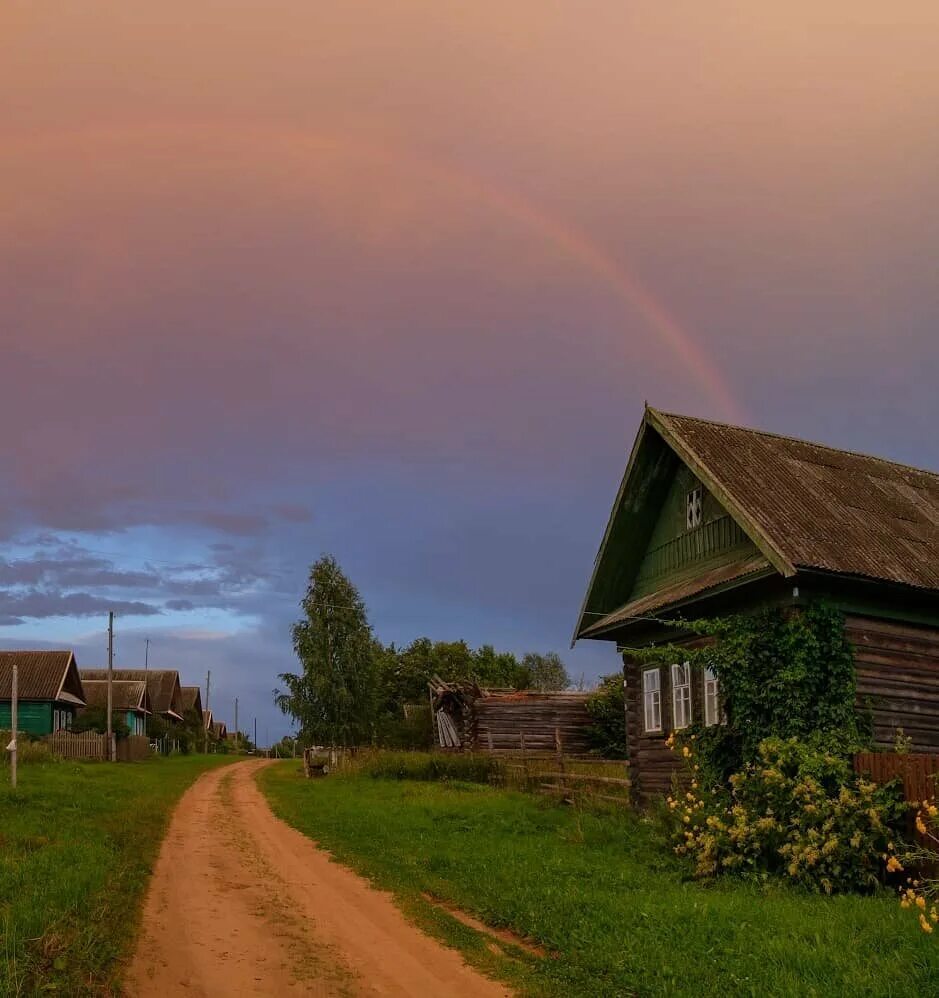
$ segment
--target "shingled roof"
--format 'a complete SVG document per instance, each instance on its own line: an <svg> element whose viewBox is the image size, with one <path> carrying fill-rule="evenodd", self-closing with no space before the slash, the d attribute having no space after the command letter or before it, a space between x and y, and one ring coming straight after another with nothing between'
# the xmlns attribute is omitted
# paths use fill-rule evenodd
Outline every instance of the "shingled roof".
<svg viewBox="0 0 939 998"><path fill-rule="evenodd" d="M890 461L776 434L647 409L598 557L576 634L608 627L628 609L624 607L601 620L585 621L588 600L602 566L607 544L613 531L631 529L628 510L631 476L642 450L665 444L689 467L754 542L769 566L787 578L806 570L898 584L924 590L939 591L939 474ZM646 600L643 611L669 601ZM761 568L754 560L747 568L752 572Z"/></svg>
<svg viewBox="0 0 939 998"><path fill-rule="evenodd" d="M201 689L197 686L182 686L180 689L180 699L181 713L184 714L194 710L200 719L203 717L203 712L201 698Z"/></svg>
<svg viewBox="0 0 939 998"><path fill-rule="evenodd" d="M2 651L0 655L0 699L11 700L13 667L17 665L18 699L59 701L82 705L85 703L85 696L73 651Z"/></svg>
<svg viewBox="0 0 939 998"><path fill-rule="evenodd" d="M180 701L180 688L178 670L113 669L113 679L123 681L142 681L146 682L153 714L169 715L181 720L182 716ZM86 669L81 672L83 679L92 680L107 680L107 669Z"/></svg>
<svg viewBox="0 0 939 998"><path fill-rule="evenodd" d="M112 682L112 709L124 711L130 710L150 713L150 703L146 685L143 681L133 681L120 680ZM85 678L83 684L88 707L107 707L107 680L92 680Z"/></svg>

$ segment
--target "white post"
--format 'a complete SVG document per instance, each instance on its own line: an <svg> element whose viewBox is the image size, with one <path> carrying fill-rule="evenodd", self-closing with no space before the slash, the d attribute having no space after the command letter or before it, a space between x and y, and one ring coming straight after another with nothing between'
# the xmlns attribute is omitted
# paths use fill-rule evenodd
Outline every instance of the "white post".
<svg viewBox="0 0 939 998"><path fill-rule="evenodd" d="M12 674L11 723L12 730L11 753L11 785L15 789L17 785L17 736L18 714L18 666L13 663Z"/></svg>

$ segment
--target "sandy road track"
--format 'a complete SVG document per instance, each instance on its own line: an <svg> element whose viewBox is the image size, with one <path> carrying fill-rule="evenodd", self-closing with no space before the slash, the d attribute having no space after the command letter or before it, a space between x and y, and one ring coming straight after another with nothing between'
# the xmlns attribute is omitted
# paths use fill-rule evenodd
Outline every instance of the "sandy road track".
<svg viewBox="0 0 939 998"><path fill-rule="evenodd" d="M369 995L485 998L510 995L509 991L468 967L458 953L441 945L407 922L386 894L376 890L352 872L332 862L307 839L274 816L253 779L264 760L250 760L204 774L183 797L174 814L156 866L146 902L141 933L126 984L126 993L137 998L165 998L178 995L229 998L245 995L365 996Z"/></svg>

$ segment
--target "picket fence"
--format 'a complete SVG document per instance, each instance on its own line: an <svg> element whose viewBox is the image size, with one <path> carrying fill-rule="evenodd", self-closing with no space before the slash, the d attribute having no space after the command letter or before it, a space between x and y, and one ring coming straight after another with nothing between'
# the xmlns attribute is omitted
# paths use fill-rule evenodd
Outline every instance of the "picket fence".
<svg viewBox="0 0 939 998"><path fill-rule="evenodd" d="M53 753L63 759L83 761L106 761L113 756L113 746L114 736L112 736L112 751L108 753L108 736L90 731L75 733L64 731L58 731L46 736L45 740Z"/></svg>

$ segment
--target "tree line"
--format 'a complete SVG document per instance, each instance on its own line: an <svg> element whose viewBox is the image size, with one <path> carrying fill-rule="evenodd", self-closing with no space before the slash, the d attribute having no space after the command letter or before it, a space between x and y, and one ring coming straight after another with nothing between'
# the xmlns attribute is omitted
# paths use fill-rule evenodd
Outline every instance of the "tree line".
<svg viewBox="0 0 939 998"><path fill-rule="evenodd" d="M279 674L283 687L274 691L275 704L298 724L301 743L344 746L371 744L416 747L429 743L428 683L435 674L446 681L472 680L484 687L553 691L568 688L570 681L564 664L556 653L527 653L521 658L487 644L474 649L462 640L448 642L419 637L403 648L384 644L372 633L364 600L332 556L322 556L311 568L307 590L301 603L302 615L292 628L293 645L300 667L298 671Z"/></svg>

